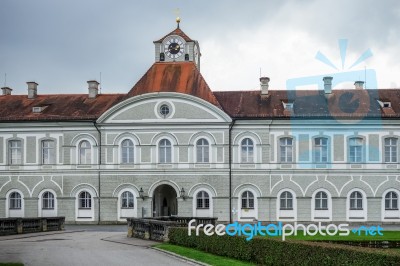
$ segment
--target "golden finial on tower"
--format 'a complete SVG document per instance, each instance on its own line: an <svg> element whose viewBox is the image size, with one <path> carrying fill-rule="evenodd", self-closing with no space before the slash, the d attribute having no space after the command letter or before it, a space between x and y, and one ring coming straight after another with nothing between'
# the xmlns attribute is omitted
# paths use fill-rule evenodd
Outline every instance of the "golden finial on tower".
<svg viewBox="0 0 400 266"><path fill-rule="evenodd" d="M180 10L178 7L175 11L176 17L177 15L176 20L177 24L177 28L179 28L179 25L181 20L179 14L180 16Z"/></svg>

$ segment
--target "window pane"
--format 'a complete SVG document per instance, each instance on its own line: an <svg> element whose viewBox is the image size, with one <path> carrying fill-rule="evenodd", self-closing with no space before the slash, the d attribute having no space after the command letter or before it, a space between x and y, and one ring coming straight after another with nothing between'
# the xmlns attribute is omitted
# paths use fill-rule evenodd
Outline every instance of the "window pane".
<svg viewBox="0 0 400 266"><path fill-rule="evenodd" d="M55 142L51 140L45 140L43 141L42 142L42 164L54 164L55 162Z"/></svg>
<svg viewBox="0 0 400 266"><path fill-rule="evenodd" d="M19 140L13 140L9 142L9 160L10 164L21 164L22 162L22 142Z"/></svg>

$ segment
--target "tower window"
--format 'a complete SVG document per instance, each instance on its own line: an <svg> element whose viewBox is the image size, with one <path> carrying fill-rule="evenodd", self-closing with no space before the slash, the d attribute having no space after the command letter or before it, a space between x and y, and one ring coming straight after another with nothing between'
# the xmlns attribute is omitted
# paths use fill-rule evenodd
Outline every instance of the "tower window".
<svg viewBox="0 0 400 266"><path fill-rule="evenodd" d="M160 53L160 61L165 61L165 54L164 53Z"/></svg>
<svg viewBox="0 0 400 266"><path fill-rule="evenodd" d="M185 54L185 61L189 61L189 54Z"/></svg>

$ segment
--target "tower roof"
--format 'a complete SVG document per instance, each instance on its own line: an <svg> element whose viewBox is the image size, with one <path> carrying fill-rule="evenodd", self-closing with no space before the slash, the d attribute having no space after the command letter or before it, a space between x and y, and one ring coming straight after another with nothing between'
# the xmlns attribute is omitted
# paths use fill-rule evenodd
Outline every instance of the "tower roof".
<svg viewBox="0 0 400 266"><path fill-rule="evenodd" d="M191 42L195 41L193 40L189 37L178 27L177 28L164 36L160 39L153 42L156 43L162 43L163 40L168 36L173 35L177 35L181 37L187 42Z"/></svg>
<svg viewBox="0 0 400 266"><path fill-rule="evenodd" d="M198 97L215 105L221 109L221 106L196 66L194 62L155 62L145 74L134 86L128 93L129 97L135 96L147 93L158 92L174 92L187 94Z"/></svg>

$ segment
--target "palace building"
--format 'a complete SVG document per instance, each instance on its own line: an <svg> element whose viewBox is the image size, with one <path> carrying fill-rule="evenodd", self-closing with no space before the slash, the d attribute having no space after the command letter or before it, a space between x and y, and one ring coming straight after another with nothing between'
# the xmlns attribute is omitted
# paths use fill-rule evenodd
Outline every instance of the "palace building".
<svg viewBox="0 0 400 266"><path fill-rule="evenodd" d="M155 42L155 62L135 85L124 94L99 94L99 83L94 80L88 81L88 94L62 94L42 95L37 82L27 82L28 95L12 95L11 88L3 87L0 102L0 217L35 217L66 216L66 223L112 223L126 221L125 217L183 216L218 217L218 222L241 221L293 221L372 222L387 223L400 222L399 200L400 192L400 89L365 89L362 82L356 80L354 89L332 89L332 76L322 79L324 90L275 90L269 88L269 77L260 77L260 89L252 91L212 91L200 73L200 45L180 29L178 21L178 27Z"/></svg>

